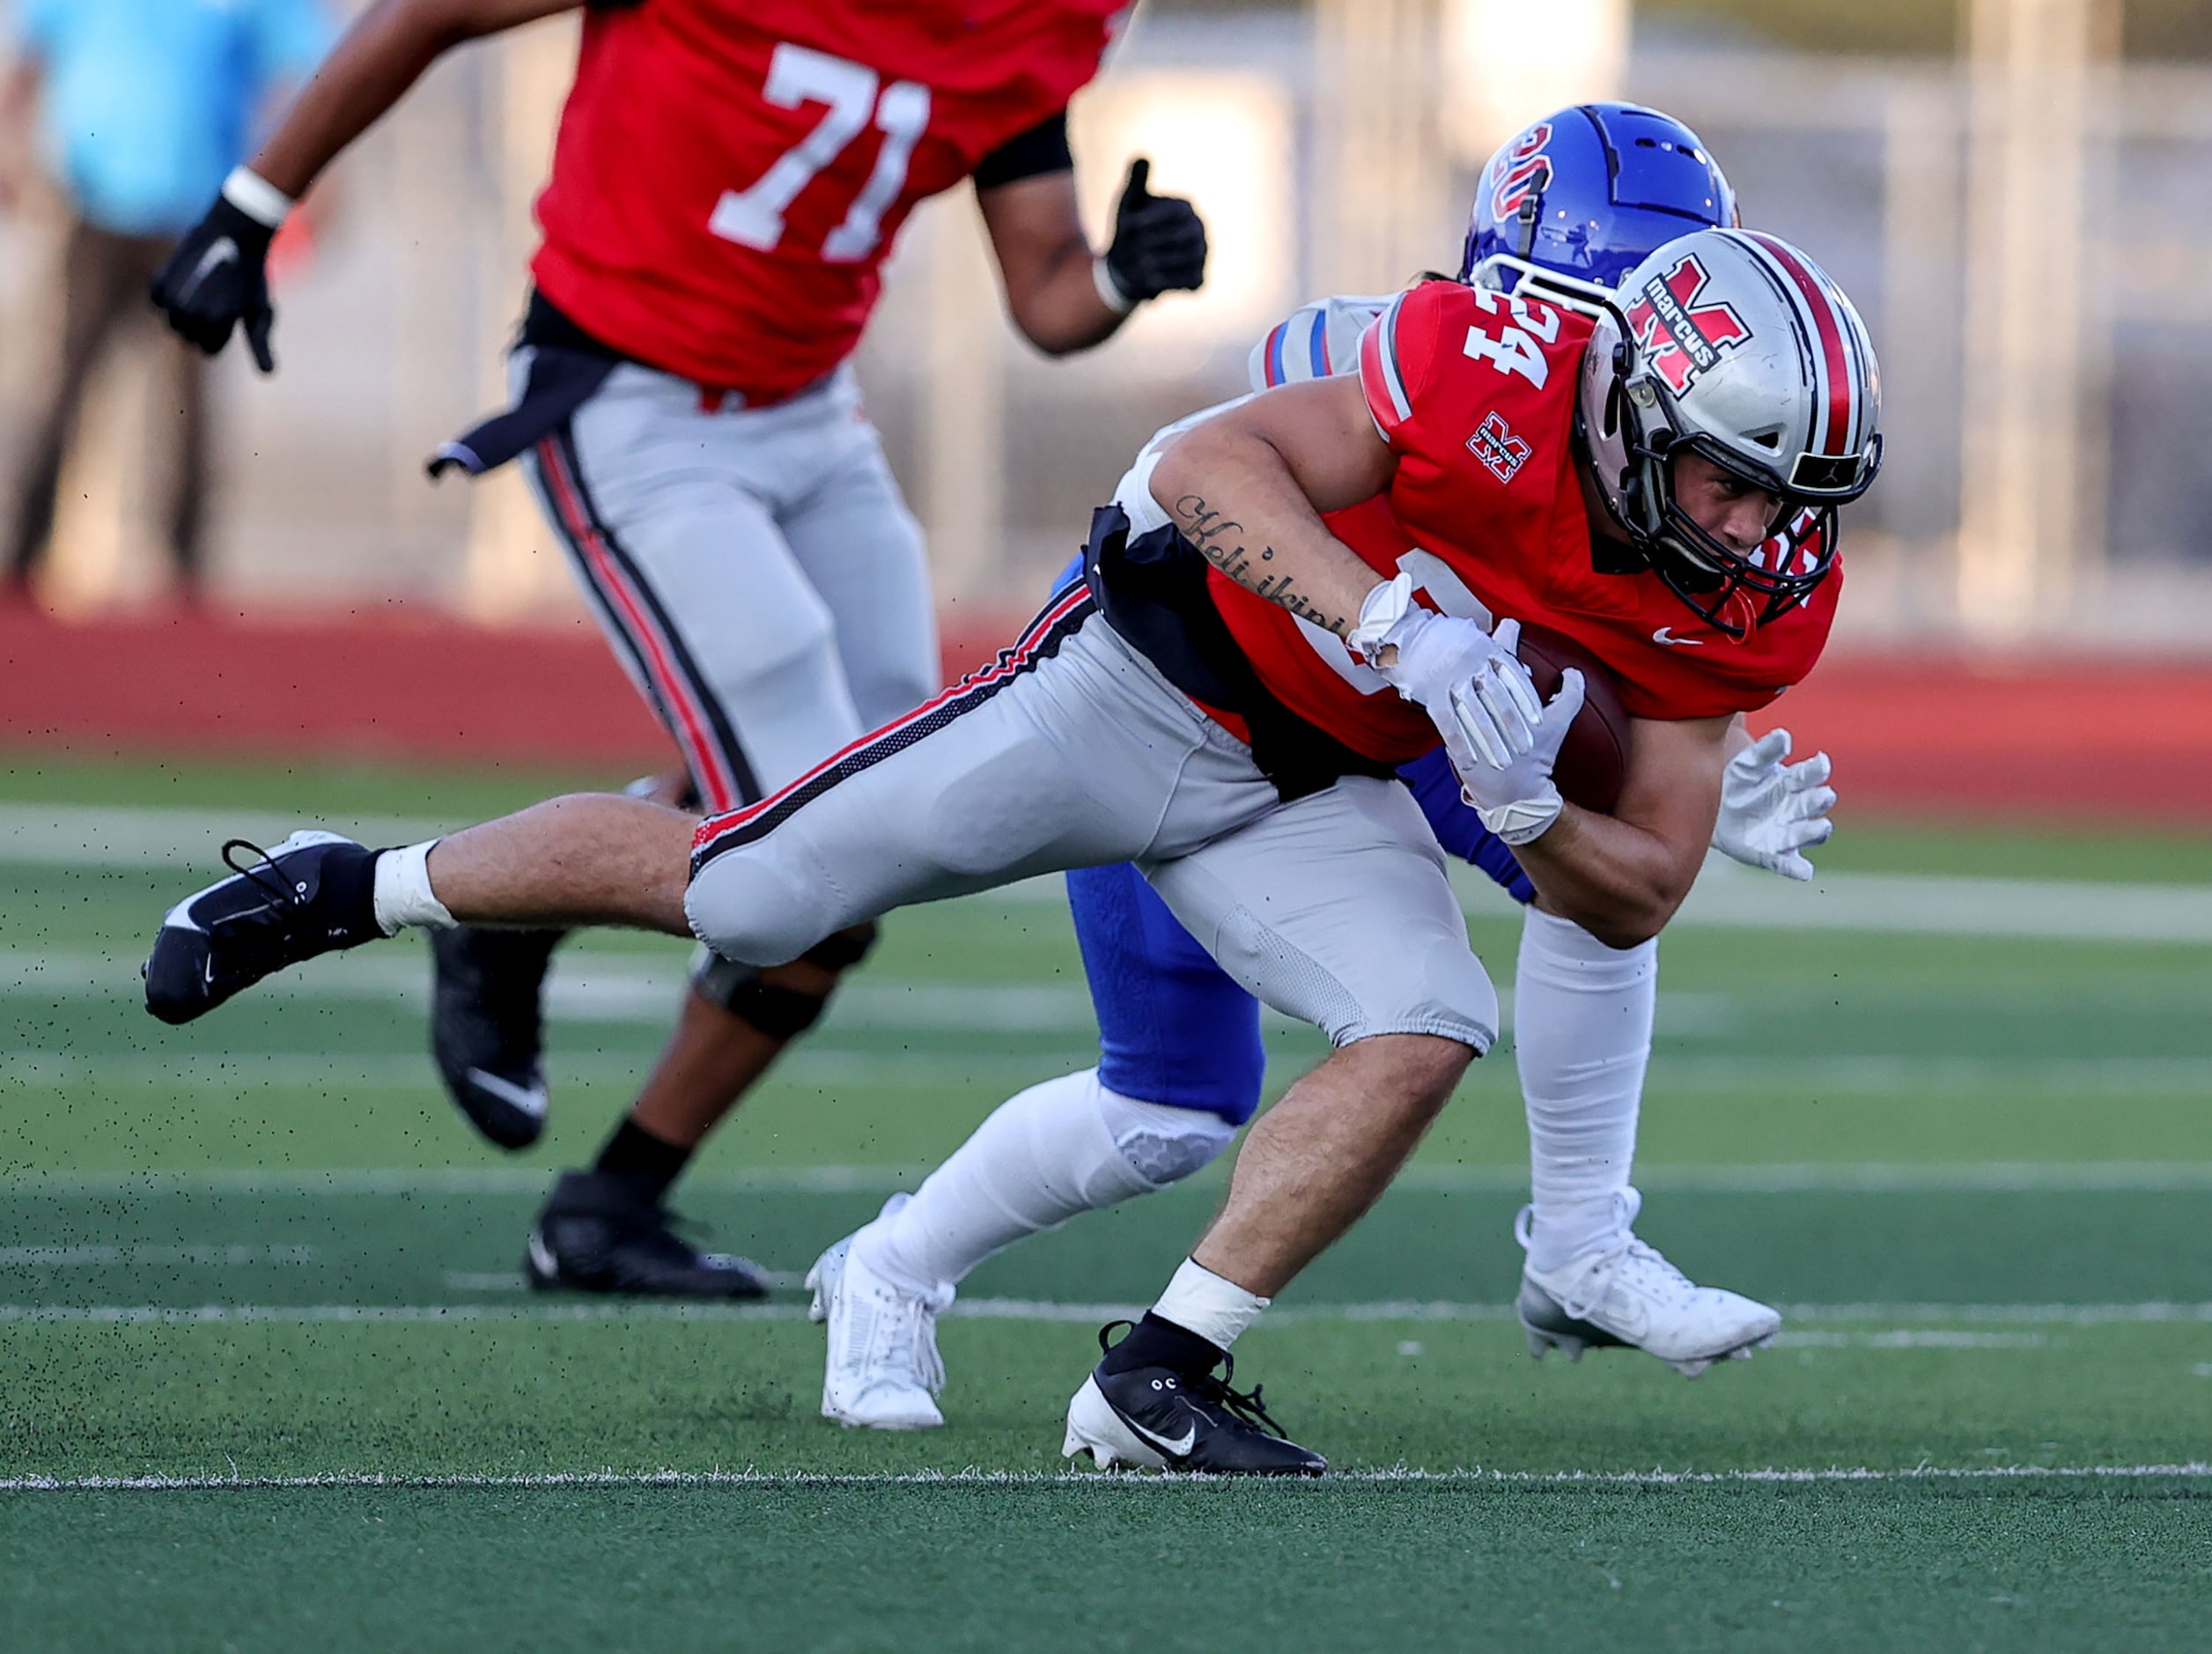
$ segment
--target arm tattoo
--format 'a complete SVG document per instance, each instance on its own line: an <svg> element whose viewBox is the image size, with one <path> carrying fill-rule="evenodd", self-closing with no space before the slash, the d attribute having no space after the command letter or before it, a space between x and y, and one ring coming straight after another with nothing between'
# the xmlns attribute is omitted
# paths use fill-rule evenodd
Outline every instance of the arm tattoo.
<svg viewBox="0 0 2212 1654"><path fill-rule="evenodd" d="M1173 509L1186 537L1200 550L1207 561L1240 586L1339 636L1348 635L1352 623L1344 617L1331 615L1294 588L1294 576L1264 571L1259 565L1273 561L1276 554L1272 546L1261 546L1256 553L1245 545L1245 528L1201 496L1191 494L1178 498Z"/></svg>

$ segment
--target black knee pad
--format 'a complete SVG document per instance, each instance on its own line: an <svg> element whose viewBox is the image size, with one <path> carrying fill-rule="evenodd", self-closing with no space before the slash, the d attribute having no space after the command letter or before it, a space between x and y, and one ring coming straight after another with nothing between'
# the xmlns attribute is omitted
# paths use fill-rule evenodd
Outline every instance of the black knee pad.
<svg viewBox="0 0 2212 1654"><path fill-rule="evenodd" d="M692 973L692 990L704 999L738 1017L771 1038L788 1039L805 1032L822 1016L828 998L763 983L756 970L711 954Z"/></svg>
<svg viewBox="0 0 2212 1654"><path fill-rule="evenodd" d="M878 927L873 922L868 922L833 934L801 956L802 961L829 971L842 971L859 964L873 949L878 939Z"/></svg>

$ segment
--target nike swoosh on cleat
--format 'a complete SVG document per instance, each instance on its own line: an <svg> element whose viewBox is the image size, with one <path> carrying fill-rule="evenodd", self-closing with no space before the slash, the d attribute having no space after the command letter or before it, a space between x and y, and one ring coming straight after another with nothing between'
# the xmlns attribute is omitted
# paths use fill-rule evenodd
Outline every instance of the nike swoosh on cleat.
<svg viewBox="0 0 2212 1654"><path fill-rule="evenodd" d="M1173 1440L1155 1433L1124 1414L1124 1422L1134 1432L1161 1451L1179 1458L1188 1455L1195 1443L1198 1429L1193 1422L1180 1440Z"/></svg>
<svg viewBox="0 0 2212 1654"><path fill-rule="evenodd" d="M549 1281L558 1281L560 1273L557 1261L550 1252L538 1230L533 1229L527 1239L527 1249L532 1264L542 1277Z"/></svg>
<svg viewBox="0 0 2212 1654"><path fill-rule="evenodd" d="M466 1073L466 1078L474 1085L495 1097L506 1102L534 1119L544 1119L549 1108L548 1093L543 1086L524 1087L483 1069L471 1067Z"/></svg>

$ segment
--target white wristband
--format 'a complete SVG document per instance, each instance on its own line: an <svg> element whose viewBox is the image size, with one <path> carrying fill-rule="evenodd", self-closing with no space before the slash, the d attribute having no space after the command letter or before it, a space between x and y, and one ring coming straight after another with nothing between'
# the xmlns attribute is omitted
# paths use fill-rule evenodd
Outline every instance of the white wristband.
<svg viewBox="0 0 2212 1654"><path fill-rule="evenodd" d="M1106 259L1102 256L1095 256L1092 268L1095 287L1102 303L1117 315L1126 315L1133 310L1137 301L1123 292L1112 273Z"/></svg>
<svg viewBox="0 0 2212 1654"><path fill-rule="evenodd" d="M1395 641L1392 635L1411 618L1418 624L1427 617L1412 599L1412 582L1410 575L1403 572L1376 586L1365 595L1356 624L1346 637L1347 647L1372 668L1377 665L1381 649Z"/></svg>
<svg viewBox="0 0 2212 1654"><path fill-rule="evenodd" d="M1524 845L1543 836L1554 825L1563 809L1563 800L1554 786L1547 783L1543 796L1491 808L1481 807L1463 789L1463 801L1474 809L1486 828L1506 845L1515 847Z"/></svg>
<svg viewBox="0 0 2212 1654"><path fill-rule="evenodd" d="M272 231L280 228L294 204L294 200L243 165L234 167L225 179L220 196L249 218Z"/></svg>

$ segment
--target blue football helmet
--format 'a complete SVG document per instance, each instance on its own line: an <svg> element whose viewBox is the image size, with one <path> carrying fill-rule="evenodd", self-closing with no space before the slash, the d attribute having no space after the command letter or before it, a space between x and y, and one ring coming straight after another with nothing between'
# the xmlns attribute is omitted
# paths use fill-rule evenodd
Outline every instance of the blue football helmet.
<svg viewBox="0 0 2212 1654"><path fill-rule="evenodd" d="M1500 255L1611 291L1656 247L1701 227L1733 227L1740 223L1733 189L1697 136L1679 121L1633 103L1608 102L1571 106L1532 124L1500 148L1483 169L1459 275L1466 281L1484 261Z"/></svg>

